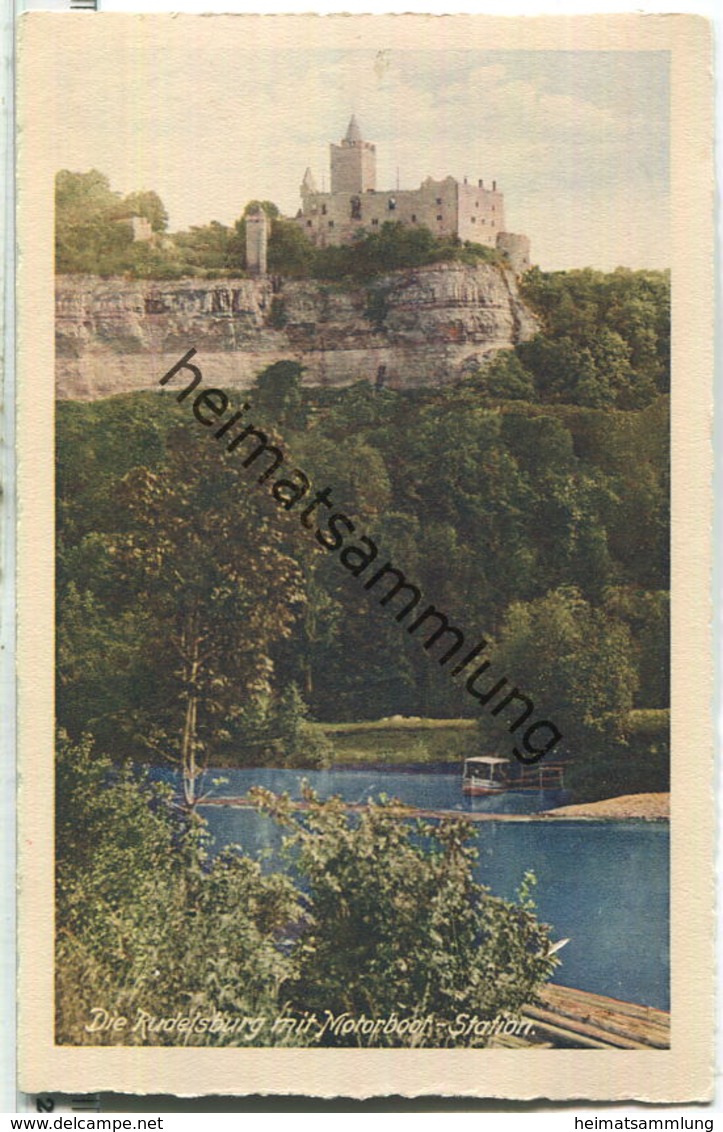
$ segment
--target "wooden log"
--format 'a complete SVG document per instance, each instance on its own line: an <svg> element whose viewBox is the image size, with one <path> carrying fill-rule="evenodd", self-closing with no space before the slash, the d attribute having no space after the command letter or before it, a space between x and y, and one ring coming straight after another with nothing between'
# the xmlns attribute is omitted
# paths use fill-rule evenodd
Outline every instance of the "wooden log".
<svg viewBox="0 0 723 1132"><path fill-rule="evenodd" d="M510 1035L496 1035L490 1040L488 1048L504 1048L529 1049L532 1045L536 1048L553 1048L553 1041L535 1041L530 1034L526 1037L517 1037Z"/></svg>
<svg viewBox="0 0 723 1132"><path fill-rule="evenodd" d="M603 1040L613 1048L668 1049L670 1044L669 1015L663 1011L549 983L539 994L541 1005L526 1007L526 1013L554 1023L559 1028Z"/></svg>
<svg viewBox="0 0 723 1132"><path fill-rule="evenodd" d="M606 1011L586 1009L574 1009L550 1005L550 1013L565 1019L569 1019L573 1022L586 1023L610 1034L655 1048L664 1049L669 1048L669 1031L659 1027L653 1028L641 1021L635 1020Z"/></svg>
<svg viewBox="0 0 723 1132"><path fill-rule="evenodd" d="M549 983L544 988L543 995L555 998L559 1001L568 1000L588 1002L602 1008L609 1008L621 1013L642 1017L655 1021L668 1028L670 1019L669 1013L661 1009L626 1001L592 992L567 987L560 984Z"/></svg>
<svg viewBox="0 0 723 1132"><path fill-rule="evenodd" d="M536 1020L530 1018L529 1020L534 1022L535 1028L535 1034L540 1033L551 1038L555 1047L568 1046L596 1049L615 1049L609 1042L594 1039L582 1034L574 1034L569 1030L555 1024ZM530 1033L529 1040L534 1044L534 1036Z"/></svg>
<svg viewBox="0 0 723 1132"><path fill-rule="evenodd" d="M547 1025L553 1025L562 1032L567 1032L570 1037L580 1036L597 1041L608 1047L634 1050L650 1048L648 1044L602 1029L595 1025L572 1018L563 1018L558 1013L542 1009L538 1007L525 1007L525 1016L531 1018L534 1022L541 1022Z"/></svg>
<svg viewBox="0 0 723 1132"><path fill-rule="evenodd" d="M601 996L549 985L540 994L540 998L550 1010L563 1016L590 1022L599 1027L661 1049L669 1048L670 1036L670 1019L665 1012L605 998Z"/></svg>

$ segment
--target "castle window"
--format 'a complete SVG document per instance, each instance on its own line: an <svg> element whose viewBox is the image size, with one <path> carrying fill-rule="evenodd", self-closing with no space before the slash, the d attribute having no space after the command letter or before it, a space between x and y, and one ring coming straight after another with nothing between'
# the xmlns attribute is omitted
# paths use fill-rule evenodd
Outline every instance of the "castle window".
<svg viewBox="0 0 723 1132"><path fill-rule="evenodd" d="M443 218L441 214L436 216L437 221L441 222Z"/></svg>
<svg viewBox="0 0 723 1132"><path fill-rule="evenodd" d="M322 216L327 214L327 208L326 204L322 204L321 209Z"/></svg>
<svg viewBox="0 0 723 1132"><path fill-rule="evenodd" d="M307 227L311 228L313 225L313 224L312 220L307 220Z"/></svg>
<svg viewBox="0 0 723 1132"><path fill-rule="evenodd" d="M351 197L350 206L350 211L351 219L356 220L361 220L361 202L358 196Z"/></svg>
<svg viewBox="0 0 723 1132"><path fill-rule="evenodd" d="M436 198L436 204L439 206L441 206L443 202L442 199L443 198Z"/></svg>
<svg viewBox="0 0 723 1132"><path fill-rule="evenodd" d="M328 222L328 226L331 230L331 228L334 228L334 222L335 221L331 220Z"/></svg>
<svg viewBox="0 0 723 1132"><path fill-rule="evenodd" d="M471 223L475 223L476 221L476 219L473 215L471 218Z"/></svg>
<svg viewBox="0 0 723 1132"><path fill-rule="evenodd" d="M396 208L396 199L392 196L388 201L388 210L393 212Z"/></svg>
<svg viewBox="0 0 723 1132"><path fill-rule="evenodd" d="M416 224L417 220L416 214L412 214L411 218L411 222Z"/></svg>
<svg viewBox="0 0 723 1132"><path fill-rule="evenodd" d="M378 219L372 219L371 223L373 227L374 226L378 226L379 222Z"/></svg>

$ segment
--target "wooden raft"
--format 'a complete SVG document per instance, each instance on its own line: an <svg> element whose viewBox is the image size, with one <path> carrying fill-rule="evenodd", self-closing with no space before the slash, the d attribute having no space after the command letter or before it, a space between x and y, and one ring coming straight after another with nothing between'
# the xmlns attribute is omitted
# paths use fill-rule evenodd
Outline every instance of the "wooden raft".
<svg viewBox="0 0 723 1132"><path fill-rule="evenodd" d="M488 821L511 822L550 821L555 820L544 812L522 813L493 813L456 810L430 809L401 804L397 805L391 804L384 807L385 815L405 819L452 819L475 823ZM256 809L256 804L246 796L221 796L203 798L199 804L205 806L229 807L245 809ZM342 802L343 810L352 813L363 813L371 808L368 803ZM301 800L289 801L289 809L302 812L312 809L313 803Z"/></svg>
<svg viewBox="0 0 723 1132"><path fill-rule="evenodd" d="M533 1030L524 1038L515 1040L515 1044L552 1046L556 1048L578 1048L643 1050L668 1049L670 1044L670 1014L664 1011L554 984L548 984L540 993L541 1005L525 1007L522 1016L533 1024ZM503 1038L500 1044L509 1044Z"/></svg>

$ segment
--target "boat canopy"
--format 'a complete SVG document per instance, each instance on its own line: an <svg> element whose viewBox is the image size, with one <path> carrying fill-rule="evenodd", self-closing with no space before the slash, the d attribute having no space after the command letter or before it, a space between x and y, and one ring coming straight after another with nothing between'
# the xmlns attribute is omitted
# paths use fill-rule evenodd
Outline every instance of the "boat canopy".
<svg viewBox="0 0 723 1132"><path fill-rule="evenodd" d="M465 759L465 764L481 764L492 765L507 764L511 761L509 759L492 756L473 756Z"/></svg>

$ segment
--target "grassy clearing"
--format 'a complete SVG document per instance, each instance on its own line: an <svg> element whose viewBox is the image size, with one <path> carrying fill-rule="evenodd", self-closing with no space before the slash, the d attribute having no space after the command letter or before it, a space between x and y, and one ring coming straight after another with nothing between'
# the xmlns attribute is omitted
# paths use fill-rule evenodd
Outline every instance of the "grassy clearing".
<svg viewBox="0 0 723 1132"><path fill-rule="evenodd" d="M473 719L437 719L414 717L393 717L374 721L334 723L323 723L314 725L329 735L378 731L387 732L410 731L446 730L474 730L478 723Z"/></svg>
<svg viewBox="0 0 723 1132"><path fill-rule="evenodd" d="M339 764L368 763L405 764L461 761L464 756L476 752L478 745L475 720L463 719L441 720L406 719L367 721L361 723L321 724L314 725L330 739L334 747L334 761Z"/></svg>

